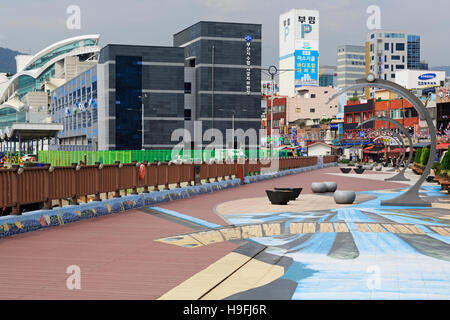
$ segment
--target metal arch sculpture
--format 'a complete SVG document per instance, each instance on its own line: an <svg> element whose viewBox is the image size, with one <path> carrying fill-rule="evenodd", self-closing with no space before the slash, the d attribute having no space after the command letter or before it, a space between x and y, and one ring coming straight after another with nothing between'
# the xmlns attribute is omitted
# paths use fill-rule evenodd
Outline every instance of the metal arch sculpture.
<svg viewBox="0 0 450 320"><path fill-rule="evenodd" d="M386 171L388 172L392 172L399 168L401 163L403 163L404 160L406 156L406 147L404 143L404 140L400 135L393 132L387 129L385 129L384 132L388 132L394 136L388 136L388 137L393 139L398 142L401 147L402 151L402 155L400 160L396 165L394 169L388 170ZM405 180L393 180L396 181L409 181L409 179L405 178ZM389 178L387 179L391 179L393 178Z"/></svg>
<svg viewBox="0 0 450 320"><path fill-rule="evenodd" d="M359 123L357 127L359 127L369 122L371 122L377 120L386 121L391 123L398 127L401 132L408 138L408 141L411 149L412 145L412 140L407 130L402 124L395 120L390 118L384 117L373 117L371 118L366 120L361 123ZM393 177L385 179L385 181L411 181L405 177L404 174L407 168L411 162L412 160L412 152L409 153L408 163L398 174ZM406 153L406 148L403 142L403 140L401 143L403 147L403 154L401 160L396 168L398 169L399 168L399 164L404 160ZM401 136L397 134L396 135L401 138ZM393 132L391 131L391 133L395 133Z"/></svg>
<svg viewBox="0 0 450 320"><path fill-rule="evenodd" d="M385 171L388 172L392 172L399 168L401 163L403 162L405 157L406 157L406 147L404 143L402 138L398 135L394 136L388 136L390 135L385 136L380 136L390 138L397 142L399 144L402 151L402 154L400 160L393 169ZM404 181L409 181L408 179ZM392 131L391 134L394 134ZM377 138L373 139L376 140Z"/></svg>
<svg viewBox="0 0 450 320"><path fill-rule="evenodd" d="M366 79L360 79L355 81L356 84L348 87L330 97L326 104L346 92L357 89L361 89L369 87L386 89L394 92L409 101L419 114L423 118L426 120L430 135L430 153L427 165L424 170L423 174L414 185L410 187L407 191L392 199L381 202L381 205L390 206L407 206L430 207L431 203L427 202L420 198L419 193L422 184L423 184L430 173L436 154L436 129L428 112L422 102L408 90L393 82L381 79L376 79L375 74L369 74Z"/></svg>

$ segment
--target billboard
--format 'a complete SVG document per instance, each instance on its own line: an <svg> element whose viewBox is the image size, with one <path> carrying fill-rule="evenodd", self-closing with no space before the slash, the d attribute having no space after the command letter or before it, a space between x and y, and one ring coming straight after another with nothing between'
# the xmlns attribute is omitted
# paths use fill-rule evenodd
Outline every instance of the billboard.
<svg viewBox="0 0 450 320"><path fill-rule="evenodd" d="M318 74L318 66L319 52L316 50L295 50L295 87L308 86L317 86L319 77Z"/></svg>
<svg viewBox="0 0 450 320"><path fill-rule="evenodd" d="M446 75L445 71L440 71L418 70L412 70L408 69L395 72L395 82L400 85L408 89L424 89L430 87L436 87L441 85L445 80Z"/></svg>

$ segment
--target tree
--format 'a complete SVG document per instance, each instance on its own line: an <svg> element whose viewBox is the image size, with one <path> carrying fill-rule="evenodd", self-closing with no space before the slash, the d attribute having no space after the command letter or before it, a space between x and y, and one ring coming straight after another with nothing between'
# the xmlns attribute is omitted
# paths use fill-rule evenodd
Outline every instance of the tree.
<svg viewBox="0 0 450 320"><path fill-rule="evenodd" d="M357 91L354 91L353 96L349 98L349 101L360 101L358 97Z"/></svg>

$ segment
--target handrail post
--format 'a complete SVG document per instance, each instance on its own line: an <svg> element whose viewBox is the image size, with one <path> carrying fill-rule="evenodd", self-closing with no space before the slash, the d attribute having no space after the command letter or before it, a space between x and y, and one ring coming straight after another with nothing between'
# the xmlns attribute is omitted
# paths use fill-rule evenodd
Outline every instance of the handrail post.
<svg viewBox="0 0 450 320"><path fill-rule="evenodd" d="M77 185L77 171L80 168L77 163L72 163L73 170L71 172L72 178L72 182L71 186L72 188L71 192L72 194L71 198L70 205L78 205Z"/></svg>
<svg viewBox="0 0 450 320"><path fill-rule="evenodd" d="M115 161L116 166L115 185L114 198L119 198L121 197L120 192L120 180L119 178L120 174L120 170L122 166L123 165L119 162L121 161Z"/></svg>

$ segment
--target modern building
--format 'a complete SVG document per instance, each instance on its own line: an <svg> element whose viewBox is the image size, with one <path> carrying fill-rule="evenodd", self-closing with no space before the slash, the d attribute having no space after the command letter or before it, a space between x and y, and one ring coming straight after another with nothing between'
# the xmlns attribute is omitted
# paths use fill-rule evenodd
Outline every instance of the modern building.
<svg viewBox="0 0 450 320"><path fill-rule="evenodd" d="M48 118L49 92L85 70L90 68L97 63L98 54L100 50L98 45L99 35L85 35L71 38L60 41L42 50L34 55L22 55L16 56L17 73L9 77L0 74L0 128L10 126L15 122L32 121L37 112L41 113L36 119Z"/></svg>
<svg viewBox="0 0 450 320"><path fill-rule="evenodd" d="M427 63L421 61L420 48L420 36L408 34L404 32L378 29L368 32L366 46L366 73L373 73L377 78L395 82L397 72L408 69L419 70L423 68L428 69ZM366 90L367 97L374 97L374 90Z"/></svg>
<svg viewBox="0 0 450 320"><path fill-rule="evenodd" d="M337 67L335 66L331 66L323 65L320 67L319 76L319 86L322 87L331 87L335 88L337 85Z"/></svg>
<svg viewBox="0 0 450 320"><path fill-rule="evenodd" d="M342 89L349 86L353 85L357 79L365 78L366 71L365 62L365 46L349 45L343 45L338 47L337 54L337 71L336 69L337 77L337 82L336 87ZM358 93L361 93L365 90L358 90Z"/></svg>
<svg viewBox="0 0 450 320"><path fill-rule="evenodd" d="M184 52L182 48L149 46L119 45L111 44L102 48L98 64L52 92L52 117L55 122L64 123L64 131L59 134L60 144L57 148L61 150L112 150L165 149L174 146L178 141L171 141L171 135L174 130L184 127L184 96L185 92L184 73Z"/></svg>
<svg viewBox="0 0 450 320"><path fill-rule="evenodd" d="M303 86L319 86L319 10L293 9L279 16L279 69L288 70L279 74L279 79L280 95L294 96L297 89Z"/></svg>
<svg viewBox="0 0 450 320"><path fill-rule="evenodd" d="M184 59L186 71L189 76L184 82L196 87L191 93L195 98L195 103L186 106L186 110L190 110L191 120L186 127L190 127L191 135L197 142L197 147L212 143L207 139L203 140L198 135L203 135L210 128L219 129L223 136L223 142L216 141L216 147L232 147L233 143L229 134L232 128L241 129L245 132L250 129L256 130L258 137L261 126L261 49L262 41L261 24L214 22L201 21L173 35L173 46L184 49ZM193 130L195 121L195 126L201 125L202 130Z"/></svg>
<svg viewBox="0 0 450 320"><path fill-rule="evenodd" d="M206 133L209 128L219 129L224 141L216 140L215 148L233 147L224 145L226 140L232 143L231 129L254 129L257 139L261 125L261 25L253 24L209 22L200 22L174 35L174 47L123 45L110 44L101 49L98 64L52 92L52 120L64 124L64 130L59 135L60 144L53 147L60 150L122 150L145 149L170 149L180 144L181 140L188 143L185 148L199 148L212 143Z"/></svg>
<svg viewBox="0 0 450 320"><path fill-rule="evenodd" d="M368 51L366 65L369 65L369 72L374 73L377 78L391 81L395 81L395 72L399 70L403 70L408 68L408 36L406 33L402 32L387 30L375 30L368 33L367 40L367 47ZM420 57L418 63L420 62Z"/></svg>

